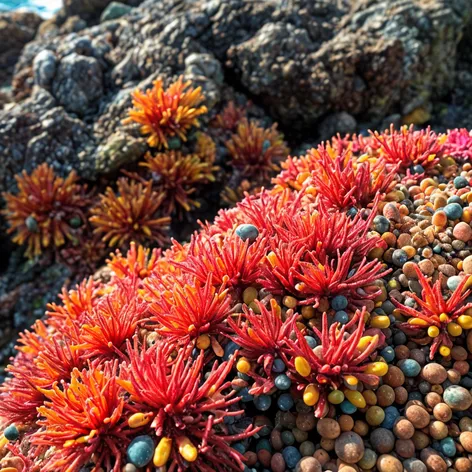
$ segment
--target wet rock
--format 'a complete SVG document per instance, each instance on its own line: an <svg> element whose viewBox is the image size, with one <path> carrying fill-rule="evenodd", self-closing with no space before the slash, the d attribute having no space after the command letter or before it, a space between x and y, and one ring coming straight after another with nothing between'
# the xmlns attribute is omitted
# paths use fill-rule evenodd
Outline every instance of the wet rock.
<svg viewBox="0 0 472 472"><path fill-rule="evenodd" d="M101 15L100 20L102 22L113 20L117 19L129 13L133 9L130 6L120 2L115 2L113 1L104 9Z"/></svg>
<svg viewBox="0 0 472 472"><path fill-rule="evenodd" d="M35 58L33 64L33 69L34 83L43 87L49 87L55 75L56 71L57 61L56 57L54 53L48 50L42 50Z"/></svg>

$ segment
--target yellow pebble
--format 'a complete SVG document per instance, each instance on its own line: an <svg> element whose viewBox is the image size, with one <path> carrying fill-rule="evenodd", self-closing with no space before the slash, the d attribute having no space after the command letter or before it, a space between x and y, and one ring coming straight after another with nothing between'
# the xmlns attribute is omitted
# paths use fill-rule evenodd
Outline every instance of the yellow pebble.
<svg viewBox="0 0 472 472"><path fill-rule="evenodd" d="M155 449L153 459L153 463L155 467L161 467L165 466L170 456L172 448L172 438L162 437Z"/></svg>
<svg viewBox="0 0 472 472"><path fill-rule="evenodd" d="M211 342L210 338L207 334L203 334L198 337L196 342L196 346L198 349L205 350L210 346Z"/></svg>
<svg viewBox="0 0 472 472"><path fill-rule="evenodd" d="M284 296L282 301L283 305L287 307L288 308L295 308L297 305L297 299L291 296Z"/></svg>
<svg viewBox="0 0 472 472"><path fill-rule="evenodd" d="M390 325L390 320L388 316L380 315L378 316L372 317L370 320L370 325L372 328L376 328L383 329L388 328Z"/></svg>
<svg viewBox="0 0 472 472"><path fill-rule="evenodd" d="M415 318L413 317L408 319L408 324L416 326L427 326L430 324L424 320L419 318Z"/></svg>
<svg viewBox="0 0 472 472"><path fill-rule="evenodd" d="M462 315L458 317L457 321L460 326L464 329L469 330L467 329L472 329L472 317L467 315Z"/></svg>
<svg viewBox="0 0 472 472"><path fill-rule="evenodd" d="M295 359L295 363L294 361L296 371L303 377L308 377L311 373L311 368L307 360L301 356L297 356Z"/></svg>
<svg viewBox="0 0 472 472"><path fill-rule="evenodd" d="M314 317L316 312L314 308L311 306L305 306L301 309L301 313L304 319L310 319Z"/></svg>
<svg viewBox="0 0 472 472"><path fill-rule="evenodd" d="M305 389L303 395L303 399L305 404L309 406L313 406L318 402L320 394L319 395L319 390L317 386L313 384L309 384Z"/></svg>
<svg viewBox="0 0 472 472"><path fill-rule="evenodd" d="M451 351L449 347L445 346L441 346L439 349L439 353L444 357L448 357L449 356Z"/></svg>
<svg viewBox="0 0 472 472"><path fill-rule="evenodd" d="M136 413L132 415L131 415L128 420L128 424L130 428L138 428L147 424L148 424L151 418L151 415L147 415L142 413Z"/></svg>
<svg viewBox="0 0 472 472"><path fill-rule="evenodd" d="M366 405L366 401L361 392L347 389L344 392L345 397L355 406L358 408L364 408Z"/></svg>
<svg viewBox="0 0 472 472"><path fill-rule="evenodd" d="M266 257L273 268L277 266L278 260L276 255L272 250Z"/></svg>
<svg viewBox="0 0 472 472"><path fill-rule="evenodd" d="M375 342L374 338L376 337L374 336L363 336L359 341L357 348L360 352L364 352L369 346L373 342ZM378 340L378 335L376 335L377 337Z"/></svg>
<svg viewBox="0 0 472 472"><path fill-rule="evenodd" d="M384 362L372 362L374 363L367 364L367 369L363 372L366 374L373 374L381 377L382 376L386 375L388 371L388 365Z"/></svg>
<svg viewBox="0 0 472 472"><path fill-rule="evenodd" d="M256 314L260 314L261 312L261 311L258 305L253 301L247 306Z"/></svg>
<svg viewBox="0 0 472 472"><path fill-rule="evenodd" d="M439 336L440 332L439 328L435 326L430 326L428 329L428 336L432 338L437 338L435 337Z"/></svg>
<svg viewBox="0 0 472 472"><path fill-rule="evenodd" d="M416 249L412 246L405 246L401 248L407 253L408 259L409 259L413 258L416 254Z"/></svg>
<svg viewBox="0 0 472 472"><path fill-rule="evenodd" d="M245 374L251 370L251 365L249 361L244 357L243 357L238 360L236 367L239 372Z"/></svg>
<svg viewBox="0 0 472 472"><path fill-rule="evenodd" d="M443 314L440 314L439 318L441 322L447 322L449 319L448 315L445 313L441 313Z"/></svg>
<svg viewBox="0 0 472 472"><path fill-rule="evenodd" d="M346 375L345 377L344 375L344 379L347 385L351 386L355 386L358 385L358 379L354 376L350 375Z"/></svg>
<svg viewBox="0 0 472 472"><path fill-rule="evenodd" d="M336 405L341 404L344 400L344 394L342 391L338 390L334 390L330 392L328 396L328 400L331 404L335 404Z"/></svg>
<svg viewBox="0 0 472 472"><path fill-rule="evenodd" d="M248 287L244 290L243 295L243 301L248 305L256 299L257 299L258 293L257 289L254 287Z"/></svg>
<svg viewBox="0 0 472 472"><path fill-rule="evenodd" d="M177 443L180 455L188 462L193 462L197 459L198 455L198 450L191 442L187 437L180 437L177 439Z"/></svg>
<svg viewBox="0 0 472 472"><path fill-rule="evenodd" d="M447 325L447 330L450 335L454 337L460 336L462 333L462 328L459 324L452 322Z"/></svg>

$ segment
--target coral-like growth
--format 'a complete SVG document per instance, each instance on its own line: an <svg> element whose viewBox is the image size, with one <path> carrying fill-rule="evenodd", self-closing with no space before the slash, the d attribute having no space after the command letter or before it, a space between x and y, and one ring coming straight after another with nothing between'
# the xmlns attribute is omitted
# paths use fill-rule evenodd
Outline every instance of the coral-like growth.
<svg viewBox="0 0 472 472"><path fill-rule="evenodd" d="M121 247L133 240L139 243L148 242L154 242L162 246L166 243L168 239L166 233L171 219L167 216L159 216L159 212L166 194L153 191L151 181L144 185L121 177L118 182L118 195L109 186L100 197L100 201L91 211L90 221L95 227L94 233L102 235L102 240L112 247L116 246Z"/></svg>
<svg viewBox="0 0 472 472"><path fill-rule="evenodd" d="M77 234L81 225L86 221L84 210L88 203L85 193L85 188L78 183L78 178L75 172L71 172L65 179L55 175L54 170L45 163L36 168L30 175L23 171L22 175L16 176L19 191L16 195L9 193L2 194L6 201L6 209L2 212L5 216L9 225L8 233L15 233L13 241L18 244L27 246L25 256L32 258L40 255L45 249L62 247L68 241L77 241Z"/></svg>
<svg viewBox="0 0 472 472"><path fill-rule="evenodd" d="M379 146L378 152L385 160L389 164L399 167L402 171L406 171L415 166L419 166L425 170L434 167L438 162L441 154L443 150L443 146L447 138L447 135L438 135L432 131L429 126L426 130L415 131L412 124L410 127L404 126L397 132L392 125L389 132L380 133L376 132L372 133L372 138L378 142ZM422 174L422 172L415 171L415 173Z"/></svg>
<svg viewBox="0 0 472 472"><path fill-rule="evenodd" d="M93 456L94 471L102 467L111 472L121 472L123 455L128 443L127 435L131 431L127 427L123 390L117 382L117 363L108 365L103 369L91 365L88 370L73 370L70 383L56 384L50 389L43 389L42 393L49 399L37 410L42 418L38 423L43 427L31 436L31 442L38 446L55 446L54 452L48 458L42 470L76 471L90 462Z"/></svg>
<svg viewBox="0 0 472 472"><path fill-rule="evenodd" d="M144 93L138 90L133 93L133 104L134 108L130 110L128 119L124 120L125 124L135 122L141 124L141 134L149 135L148 142L149 146L160 148L169 148L168 138L176 136L183 141L187 139L186 134L193 127L199 127L198 117L206 113L208 108L200 104L205 100L200 87L192 88L190 82L184 82L181 76L177 81L171 84L166 90L163 86L163 82L160 78L154 82L152 88Z"/></svg>
<svg viewBox="0 0 472 472"><path fill-rule="evenodd" d="M317 328L313 328L321 343L318 348L312 349L301 332L297 329L297 341L287 340L290 347L289 353L285 356L292 374L299 382L299 388L303 388L307 385L312 384L338 389L347 381L350 385L360 382L370 385L376 385L379 380L379 376L384 375L388 369L385 363L368 363L369 358L384 342L384 336L380 330L370 330L365 332L364 311L357 310L351 320L345 326L335 322L329 326L327 313L323 313L322 328L320 332ZM322 413L326 403L326 396L322 394L315 414L318 416ZM301 373L296 359L303 358L309 369Z"/></svg>
<svg viewBox="0 0 472 472"><path fill-rule="evenodd" d="M107 263L114 275L121 279L137 277L144 279L153 273L158 266L158 261L161 255L161 250L156 248L152 250L145 248L141 245L136 246L136 243L132 242L125 258L119 250L111 254Z"/></svg>
<svg viewBox="0 0 472 472"><path fill-rule="evenodd" d="M160 153L153 157L149 152L145 157L145 161L139 165L147 168L151 172L155 187L163 197L163 202L162 204L165 214L171 214L177 211L181 213L182 210L189 211L193 208L201 206L198 201L191 199L191 195L196 192L198 185L214 181L214 172L218 168L207 161L202 159L199 154L192 154L184 155L178 151L171 151L164 153Z"/></svg>
<svg viewBox="0 0 472 472"><path fill-rule="evenodd" d="M394 299L391 299L400 312L410 318L401 326L405 331L420 334L427 330L427 337L422 339L423 343L431 342L430 356L432 360L438 349L441 355L448 356L453 345L452 338L460 335L464 329L470 329L472 325L472 317L464 313L472 307L472 303L465 303L470 293L465 287L469 280L468 276L464 277L448 300L443 296L441 285L442 273L439 279L432 285L416 265L415 270L422 289L422 298L412 292L410 296L417 302L418 309L406 306Z"/></svg>
<svg viewBox="0 0 472 472"><path fill-rule="evenodd" d="M467 160L472 159L472 131L463 128L461 129L456 129L448 131L446 140L444 145L443 152L444 156L451 156L458 160L463 161Z"/></svg>
<svg viewBox="0 0 472 472"><path fill-rule="evenodd" d="M234 101L230 101L221 112L215 118L212 123L215 128L219 128L225 130L234 131L238 125L246 116L246 111L245 107L241 106L236 106Z"/></svg>
<svg viewBox="0 0 472 472"><path fill-rule="evenodd" d="M209 164L214 164L216 157L216 145L212 138L208 134L202 133L198 133L197 139L195 147L195 153L199 156L201 160Z"/></svg>
<svg viewBox="0 0 472 472"><path fill-rule="evenodd" d="M228 428L224 423L224 418L238 416L243 411L232 411L230 407L238 402L239 398L235 396L226 378L232 367L233 361L216 363L203 380L204 362L204 352L200 353L195 360L189 357L187 349L180 349L174 361L168 361L173 349L172 344L159 342L148 349L129 348L131 363L128 373L128 380L122 384L132 394L136 409L147 412L152 418L151 427L158 439L157 449L160 453L155 455L154 466L161 467L167 465L169 471L182 472L186 470L206 472L234 470L238 471L243 469L243 455L230 447L231 443L249 437L257 432L257 428L250 426L238 434L228 434Z"/></svg>
<svg viewBox="0 0 472 472"><path fill-rule="evenodd" d="M253 179L265 180L269 179L272 174L279 169L280 162L287 156L289 151L284 142L283 137L277 130L275 125L268 129L263 128L259 126L254 122L249 122L245 118L238 124L236 132L226 144L232 159L231 165L240 170L244 176L249 176Z"/></svg>

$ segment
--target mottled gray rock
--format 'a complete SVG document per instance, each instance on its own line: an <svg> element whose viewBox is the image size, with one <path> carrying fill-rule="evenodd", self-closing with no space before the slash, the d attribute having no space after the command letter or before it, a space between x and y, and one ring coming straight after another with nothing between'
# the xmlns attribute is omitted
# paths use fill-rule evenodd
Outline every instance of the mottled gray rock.
<svg viewBox="0 0 472 472"><path fill-rule="evenodd" d="M325 140L330 138L338 133L342 136L346 134L350 134L355 132L357 128L357 121L353 116L346 112L337 112L339 113L334 113L325 118L320 124L318 128L318 132L320 135L320 139Z"/></svg>
<svg viewBox="0 0 472 472"><path fill-rule="evenodd" d="M127 14L131 11L132 7L123 3L113 1L104 9L100 18L100 21L103 22L117 19Z"/></svg>
<svg viewBox="0 0 472 472"><path fill-rule="evenodd" d="M94 58L72 53L64 58L59 65L56 77L53 83L53 93L57 100L68 111L82 116L93 111L98 101L101 97L103 93L103 84L102 71L97 60Z"/></svg>
<svg viewBox="0 0 472 472"><path fill-rule="evenodd" d="M44 50L38 53L33 62L33 69L34 83L43 87L49 87L55 75L56 71L57 60L55 54L48 50Z"/></svg>

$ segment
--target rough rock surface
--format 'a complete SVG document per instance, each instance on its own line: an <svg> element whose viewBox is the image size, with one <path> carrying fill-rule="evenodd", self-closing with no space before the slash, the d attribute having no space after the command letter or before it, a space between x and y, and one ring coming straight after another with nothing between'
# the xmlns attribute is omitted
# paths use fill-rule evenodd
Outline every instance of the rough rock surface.
<svg viewBox="0 0 472 472"><path fill-rule="evenodd" d="M365 0L355 2L320 0L267 0L263 2L239 0L147 0L127 15L95 26L42 35L25 47L16 67L13 91L19 103L0 112L0 156L6 164L0 170L0 190L11 188L14 174L23 168L29 169L46 159L64 173L73 167L85 178L95 179L141 157L145 149L144 141L133 126L124 127L121 123L130 105L130 93L135 87L146 88L160 75L168 82L183 74L204 88L211 113L220 108L222 96L234 88L262 106L270 117L280 122L283 130L294 138L294 148L303 140L303 134L294 134L294 126L323 138L339 123L345 132L381 126L389 121L422 123L432 121L437 127L460 126L470 121L470 101L465 92L470 86L472 72L466 40L471 37L472 4L466 0ZM66 14L88 19L89 10L100 11L110 2L106 0L70 1L66 2Z"/></svg>
<svg viewBox="0 0 472 472"><path fill-rule="evenodd" d="M25 44L33 40L37 30L42 20L37 14L30 12L11 12L7 13L0 13L0 84L4 83L11 75L14 66Z"/></svg>

